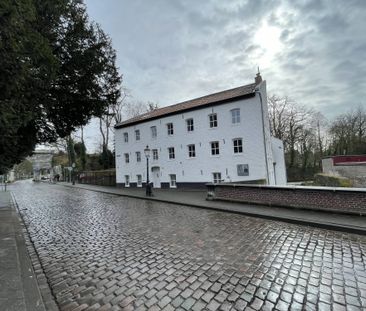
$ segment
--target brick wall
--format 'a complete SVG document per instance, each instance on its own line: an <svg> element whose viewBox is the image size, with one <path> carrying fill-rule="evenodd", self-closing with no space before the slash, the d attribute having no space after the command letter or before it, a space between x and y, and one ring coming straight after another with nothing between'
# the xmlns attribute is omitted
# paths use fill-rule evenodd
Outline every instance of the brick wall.
<svg viewBox="0 0 366 311"><path fill-rule="evenodd" d="M218 200L238 201L248 203L260 204L270 206L281 206L297 208L333 211L343 213L359 214L366 215L366 189L355 189L315 187L304 187L298 186L294 187L288 186L282 186L244 185L220 184L218 185L208 185L209 192L213 192L213 199Z"/></svg>

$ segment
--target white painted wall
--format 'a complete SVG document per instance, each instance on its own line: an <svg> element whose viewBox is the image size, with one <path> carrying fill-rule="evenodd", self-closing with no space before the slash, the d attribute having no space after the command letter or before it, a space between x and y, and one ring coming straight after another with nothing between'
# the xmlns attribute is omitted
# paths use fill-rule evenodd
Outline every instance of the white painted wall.
<svg viewBox="0 0 366 311"><path fill-rule="evenodd" d="M153 161L150 156L150 167L160 166L160 182L170 182L169 174L176 174L177 183L184 183L199 182L204 183L213 181L212 172L221 172L222 179L226 182L231 182L262 179L267 179L265 155L265 143L269 157L269 183L274 184L272 145L269 136L264 141L263 130L268 131L267 135L269 135L268 113L264 117L265 124L263 128L261 114L262 108L267 109L266 101L262 107L259 96L257 93L255 97L183 113L154 120L123 128L116 129L115 136L117 183L125 183L125 175L129 175L130 182L134 183L138 180L136 174L141 174L144 183L146 179L146 160L143 149L148 145L150 149L159 149L159 160ZM234 154L232 139L243 138L243 154ZM241 120L240 124L232 124L230 109L240 108ZM237 176L237 164L249 164L249 176ZM210 141L219 141L220 147L220 156L211 156ZM218 119L218 128L209 128L209 117L210 113L217 113ZM187 132L185 119L194 118L194 132ZM196 158L189 158L187 145L196 144ZM168 136L166 123L174 123L174 136ZM169 160L168 154L168 147L175 147L175 160ZM151 126L157 126L157 139L151 139ZM136 142L134 130L140 129L141 140ZM142 161L137 164L135 152L140 150ZM130 163L125 164L124 153L129 153ZM129 139L128 144L124 142L124 132L128 133ZM266 98L266 94L262 94L262 100Z"/></svg>
<svg viewBox="0 0 366 311"><path fill-rule="evenodd" d="M278 185L286 185L287 183L286 168L285 163L284 152L284 148L282 140L279 139L274 137L271 137L272 147L271 146L273 157L274 166L275 178L275 184Z"/></svg>

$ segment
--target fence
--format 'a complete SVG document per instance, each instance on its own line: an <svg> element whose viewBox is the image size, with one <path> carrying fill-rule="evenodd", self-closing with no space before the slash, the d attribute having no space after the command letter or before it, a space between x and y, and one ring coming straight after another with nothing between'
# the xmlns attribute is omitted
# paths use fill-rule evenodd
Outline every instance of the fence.
<svg viewBox="0 0 366 311"><path fill-rule="evenodd" d="M115 169L109 169L111 170L90 171L88 171L80 172L77 177L77 182L81 184L90 184L106 186L116 186L116 173Z"/></svg>

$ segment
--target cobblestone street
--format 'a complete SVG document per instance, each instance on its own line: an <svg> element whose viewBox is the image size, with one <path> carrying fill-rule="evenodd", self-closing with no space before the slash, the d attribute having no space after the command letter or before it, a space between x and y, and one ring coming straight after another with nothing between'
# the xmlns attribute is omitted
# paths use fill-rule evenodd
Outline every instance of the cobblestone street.
<svg viewBox="0 0 366 311"><path fill-rule="evenodd" d="M338 310L366 310L366 236L336 232L233 214L121 197L112 195L42 183L21 182L12 187L15 198L39 257L46 276L61 310Z"/></svg>

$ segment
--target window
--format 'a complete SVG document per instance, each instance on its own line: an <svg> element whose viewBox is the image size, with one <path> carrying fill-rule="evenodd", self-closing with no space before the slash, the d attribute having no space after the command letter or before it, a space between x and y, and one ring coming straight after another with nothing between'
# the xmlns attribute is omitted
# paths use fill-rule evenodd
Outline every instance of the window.
<svg viewBox="0 0 366 311"><path fill-rule="evenodd" d="M157 136L157 130L156 126L152 126L151 129L151 134L152 138L156 138Z"/></svg>
<svg viewBox="0 0 366 311"><path fill-rule="evenodd" d="M233 143L234 153L242 153L243 151L243 147L242 140L241 138L237 138L233 140Z"/></svg>
<svg viewBox="0 0 366 311"><path fill-rule="evenodd" d="M196 156L195 149L195 145L193 144L189 145L188 146L188 156L191 158Z"/></svg>
<svg viewBox="0 0 366 311"><path fill-rule="evenodd" d="M126 142L127 144L128 140L128 133L126 132L124 133L123 134L124 138L124 142Z"/></svg>
<svg viewBox="0 0 366 311"><path fill-rule="evenodd" d="M221 173L219 172L214 172L213 175L213 182L216 183L220 183L221 181Z"/></svg>
<svg viewBox="0 0 366 311"><path fill-rule="evenodd" d="M240 123L240 109L232 109L231 112L232 119L232 123L235 124Z"/></svg>
<svg viewBox="0 0 366 311"><path fill-rule="evenodd" d="M142 175L137 175L137 187L142 187Z"/></svg>
<svg viewBox="0 0 366 311"><path fill-rule="evenodd" d="M237 172L238 176L249 176L249 165L247 164L238 164L237 167Z"/></svg>
<svg viewBox="0 0 366 311"><path fill-rule="evenodd" d="M168 150L169 155L169 159L175 159L175 152L174 147L169 147Z"/></svg>
<svg viewBox="0 0 366 311"><path fill-rule="evenodd" d="M130 186L129 177L129 175L125 175L125 186L128 187Z"/></svg>
<svg viewBox="0 0 366 311"><path fill-rule="evenodd" d="M218 125L217 118L217 114L215 113L211 114L209 116L209 122L210 128L216 128Z"/></svg>
<svg viewBox="0 0 366 311"><path fill-rule="evenodd" d="M140 130L135 130L135 137L136 141L139 141L140 139Z"/></svg>
<svg viewBox="0 0 366 311"><path fill-rule="evenodd" d="M174 174L169 175L170 177L170 187L172 188L176 188L176 175Z"/></svg>
<svg viewBox="0 0 366 311"><path fill-rule="evenodd" d="M186 121L187 127L187 131L190 132L194 130L194 124L193 119L187 119Z"/></svg>
<svg viewBox="0 0 366 311"><path fill-rule="evenodd" d="M141 162L141 152L136 152L136 160L137 162Z"/></svg>
<svg viewBox="0 0 366 311"><path fill-rule="evenodd" d="M211 142L211 155L219 155L219 142L217 141L213 142Z"/></svg>
<svg viewBox="0 0 366 311"><path fill-rule="evenodd" d="M157 149L153 149L152 151L153 155L153 160L158 160L158 150Z"/></svg>
<svg viewBox="0 0 366 311"><path fill-rule="evenodd" d="M174 133L173 123L168 123L167 125L167 129L168 135L173 135Z"/></svg>
<svg viewBox="0 0 366 311"><path fill-rule="evenodd" d="M129 163L129 154L127 153L124 154L125 159L125 163Z"/></svg>

